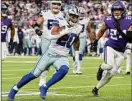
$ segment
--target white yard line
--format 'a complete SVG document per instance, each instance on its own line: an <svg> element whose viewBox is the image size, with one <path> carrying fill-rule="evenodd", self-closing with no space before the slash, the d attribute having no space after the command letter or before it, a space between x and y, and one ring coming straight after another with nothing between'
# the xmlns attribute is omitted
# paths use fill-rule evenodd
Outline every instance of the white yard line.
<svg viewBox="0 0 132 101"><path fill-rule="evenodd" d="M22 64L25 63L23 64L28 63L37 63L37 59L36 61L21 61L23 60L19 61L14 61L16 60L12 61L4 61L1 63L17 63L15 64L20 63ZM85 62L82 64L94 64L90 62L85 63ZM100 62L95 62L98 63Z"/></svg>
<svg viewBox="0 0 132 101"><path fill-rule="evenodd" d="M33 68L28 68L28 69L18 69L18 68L17 69L3 69L2 72L8 72L8 71L20 71L21 72L22 71L32 70ZM85 70L85 69L96 69L96 68L99 68L95 66L95 67L83 67L82 70ZM70 67L69 69L72 70L73 68ZM54 71L55 71L55 68ZM18 70L17 69L18 69Z"/></svg>
<svg viewBox="0 0 132 101"><path fill-rule="evenodd" d="M7 70L2 70L2 72L4 72L8 71L6 72L11 71L23 71L32 70L34 68L29 68L31 69L17 69L19 70L13 69L15 70L11 69Z"/></svg>
<svg viewBox="0 0 132 101"><path fill-rule="evenodd" d="M17 96L28 96L39 95L41 93L39 92L25 92L27 93L23 92L21 92L16 95ZM71 94L59 94L52 92L48 92L47 95L54 96L85 96L83 95L79 94L81 95L73 94L75 95ZM2 94L3 97L7 97L8 95L8 93L4 94Z"/></svg>
<svg viewBox="0 0 132 101"><path fill-rule="evenodd" d="M33 58L37 59L41 57L42 56L7 56L7 58ZM83 58L90 59L100 59L102 58L96 57L92 57L86 56ZM70 56L67 58L72 59L74 58Z"/></svg>
<svg viewBox="0 0 132 101"><path fill-rule="evenodd" d="M96 76L96 74L83 75L69 75L71 74L65 76L70 77L78 77L78 76L90 78L95 78ZM2 78L2 80L12 79L15 78L22 78L22 76L20 77L15 77L17 76L14 77ZM125 78L121 76L117 76L119 77L112 77L115 79L120 79ZM52 76L48 76L46 77L50 77Z"/></svg>
<svg viewBox="0 0 132 101"><path fill-rule="evenodd" d="M9 75L10 76L15 74L2 74L2 76L8 76Z"/></svg>
<svg viewBox="0 0 132 101"><path fill-rule="evenodd" d="M37 61L3 61L3 63L37 63Z"/></svg>
<svg viewBox="0 0 132 101"><path fill-rule="evenodd" d="M36 89L28 89L28 91L26 91L22 92L22 91L15 96L25 96L38 95L41 93L37 92L33 92L33 90L38 90ZM53 96L85 96L87 95L83 95L79 94L81 95L75 94L58 94L55 92L49 92L46 94ZM75 87L65 87L51 88L52 89L72 89L85 88L92 88L95 86L75 86L77 87L73 86ZM105 86L110 87L123 86L131 86L132 84L117 84L115 85L107 85ZM8 96L8 92L2 92L2 96L7 97ZM30 90L30 91L29 92L29 90Z"/></svg>

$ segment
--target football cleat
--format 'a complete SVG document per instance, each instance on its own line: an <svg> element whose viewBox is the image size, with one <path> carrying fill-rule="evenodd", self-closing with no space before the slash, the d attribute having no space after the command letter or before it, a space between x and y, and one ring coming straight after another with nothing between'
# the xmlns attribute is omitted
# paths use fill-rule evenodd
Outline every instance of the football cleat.
<svg viewBox="0 0 132 101"><path fill-rule="evenodd" d="M100 81L102 77L103 71L105 71L101 69L101 66L100 66L97 73L97 80Z"/></svg>
<svg viewBox="0 0 132 101"><path fill-rule="evenodd" d="M127 73L126 71L126 75L130 75L130 74L129 70Z"/></svg>
<svg viewBox="0 0 132 101"><path fill-rule="evenodd" d="M98 90L96 87L92 90L93 96L98 97L99 97Z"/></svg>
<svg viewBox="0 0 132 101"><path fill-rule="evenodd" d="M8 96L8 101L14 101L14 98L16 94L18 91L12 88L9 93Z"/></svg>
<svg viewBox="0 0 132 101"><path fill-rule="evenodd" d="M81 71L77 71L77 73L75 74L81 75L83 73Z"/></svg>
<svg viewBox="0 0 132 101"><path fill-rule="evenodd" d="M40 90L40 96L43 100L44 98L45 100L47 92L48 88L46 86L42 86L38 89Z"/></svg>

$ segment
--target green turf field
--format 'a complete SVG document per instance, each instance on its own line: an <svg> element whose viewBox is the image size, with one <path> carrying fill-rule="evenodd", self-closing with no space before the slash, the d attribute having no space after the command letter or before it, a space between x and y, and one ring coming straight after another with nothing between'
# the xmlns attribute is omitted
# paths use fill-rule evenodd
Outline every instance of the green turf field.
<svg viewBox="0 0 132 101"><path fill-rule="evenodd" d="M100 90L100 97L93 97L92 93L91 92L92 88L97 84L96 76L97 68L102 62L102 60L94 57L85 57L83 62L82 64L83 70L82 68L83 73L82 75L78 75L72 74L72 66L73 62L71 57L69 57L70 61L70 69L68 75L61 81L53 86L49 89L47 97L44 101L130 101L132 100L131 95L132 97L131 80L132 80L130 75L124 75L125 67L125 63L123 63L122 67L122 72L121 74L114 77L112 79L109 83ZM35 64L39 58L40 57L9 57L3 62L2 63L2 101L7 101L7 95L11 87L25 74L31 71L35 65ZM36 79L25 86L19 91L18 96L15 97L15 101L43 101L39 96L38 83L39 79ZM49 79L52 75L55 70L52 66L48 74L47 79Z"/></svg>

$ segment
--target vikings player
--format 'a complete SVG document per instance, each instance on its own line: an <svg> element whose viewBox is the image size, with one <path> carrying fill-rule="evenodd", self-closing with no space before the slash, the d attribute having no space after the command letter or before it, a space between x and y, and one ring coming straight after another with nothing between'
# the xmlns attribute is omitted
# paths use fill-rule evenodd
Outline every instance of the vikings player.
<svg viewBox="0 0 132 101"><path fill-rule="evenodd" d="M95 96L99 96L98 91L101 87L102 87L107 83L108 83L113 76L114 75L118 72L117 71L120 67L124 59L123 53L124 53L127 42L131 42L132 40L132 16L125 16L125 8L121 1L116 1L112 6L111 10L112 14L112 16L107 16L104 20L104 24L100 30L97 34L97 39L94 43L93 46L95 45L96 47L98 41L107 29L109 29L109 36L107 42L105 43L105 47L104 56L105 54L104 62L100 67L98 70L97 75L97 80L99 81L95 88L92 91L93 95Z"/></svg>
<svg viewBox="0 0 132 101"><path fill-rule="evenodd" d="M14 25L13 27L12 20L7 17L7 9L8 9L6 5L4 3L2 4L1 5L1 11L2 9L1 18L1 36L2 50L2 60L5 60L7 52L7 43L6 45L7 41L7 36L6 38L7 34L7 31L10 27L11 32L11 36L9 44L10 46L13 42L13 38L15 33Z"/></svg>
<svg viewBox="0 0 132 101"><path fill-rule="evenodd" d="M71 7L70 6L68 10L66 13L66 18L67 20L60 18L57 19L59 20L54 21L54 25L51 30L51 34L50 37L52 37L51 43L48 49L42 56L38 62L33 70L29 73L22 77L22 79L16 84L13 87L9 93L8 98L9 101L13 101L15 96L18 91L18 90L31 81L36 78L40 76L41 73L47 69L52 65L55 67L56 71L50 79L46 84L45 87L43 84L40 88L40 97L45 100L47 92L50 87L56 83L63 79L68 72L69 68L69 61L68 59L69 49L72 45L75 41L76 43L76 38L77 38L82 29L82 25L78 24L78 18L79 16L78 11L78 7L74 6Z"/></svg>

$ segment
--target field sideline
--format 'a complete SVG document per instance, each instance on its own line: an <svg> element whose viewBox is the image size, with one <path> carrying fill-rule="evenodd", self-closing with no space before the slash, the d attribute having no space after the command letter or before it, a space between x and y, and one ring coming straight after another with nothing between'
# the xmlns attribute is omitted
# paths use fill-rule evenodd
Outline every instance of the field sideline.
<svg viewBox="0 0 132 101"><path fill-rule="evenodd" d="M83 62L82 65L83 69L82 70L83 74L82 75L78 75L72 74L72 72L73 62L71 57L69 57L70 63L70 68L69 72L65 78L61 81L50 88L48 92L47 97L45 101L130 101L132 100L131 96L132 92L132 79L130 75L124 75L125 69L125 60L122 66L122 72L121 74L114 77L112 79L106 86L101 89L99 93L101 97L93 97L92 93L91 92L92 88L97 84L96 75L97 70L98 66L102 63L103 60L95 57L85 57ZM7 57L7 59L6 60L2 62L2 101L7 101L7 96L10 89L23 75L31 71L35 65L35 64L39 58L40 57L35 57L26 56L22 57ZM25 86L20 90L15 99L15 101L43 101L39 96L38 83L39 79L36 79ZM55 70L52 66L47 76L47 79L49 79L55 71Z"/></svg>

